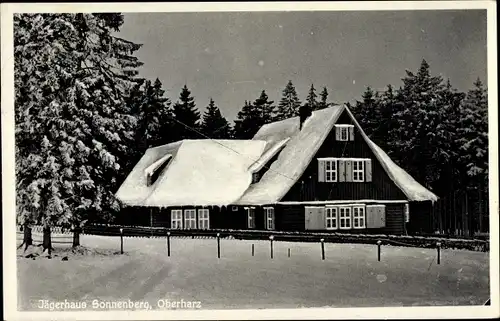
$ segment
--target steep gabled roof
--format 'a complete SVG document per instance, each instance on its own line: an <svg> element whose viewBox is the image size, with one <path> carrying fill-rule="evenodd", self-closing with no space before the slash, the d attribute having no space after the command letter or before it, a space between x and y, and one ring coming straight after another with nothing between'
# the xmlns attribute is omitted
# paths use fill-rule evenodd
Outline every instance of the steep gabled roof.
<svg viewBox="0 0 500 321"><path fill-rule="evenodd" d="M387 154L369 139L348 108L341 106L335 106L314 112L305 122L301 130L299 130L299 117L290 118L285 120L264 125L253 138L257 140L264 140L271 144L290 137L290 139L276 161L270 167L258 183L251 185L242 197L238 200L237 204L248 205L272 204L280 201L301 176L316 154L335 124L342 112L346 110L368 145L393 181L402 191L410 201L437 201L437 196L417 182L405 171L391 160Z"/></svg>

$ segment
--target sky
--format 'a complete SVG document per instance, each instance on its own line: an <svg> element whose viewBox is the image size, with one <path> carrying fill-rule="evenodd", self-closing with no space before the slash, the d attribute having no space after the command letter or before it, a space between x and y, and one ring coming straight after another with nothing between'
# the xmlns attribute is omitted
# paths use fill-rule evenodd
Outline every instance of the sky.
<svg viewBox="0 0 500 321"><path fill-rule="evenodd" d="M431 75L441 75L460 91L467 91L479 76L486 84L487 68L486 10L440 11L366 11L240 12L148 13L126 13L120 36L126 39L144 45L136 54L144 64L139 71L141 76L152 80L159 78L163 84L166 94L173 102L177 101L181 88L186 84L195 98L198 107L203 112L212 97L224 116L231 121L235 119L245 100L254 101L263 89L277 103L288 80L293 81L302 102L306 97L312 83L319 92L325 85L330 93L328 100L341 103L358 101L367 86L382 90L389 84L399 87L406 70L417 71L423 58L430 64Z"/></svg>

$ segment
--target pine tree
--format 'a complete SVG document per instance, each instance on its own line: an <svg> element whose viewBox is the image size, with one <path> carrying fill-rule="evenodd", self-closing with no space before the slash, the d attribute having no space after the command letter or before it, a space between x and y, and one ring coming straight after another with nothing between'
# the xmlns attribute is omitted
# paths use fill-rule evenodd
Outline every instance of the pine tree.
<svg viewBox="0 0 500 321"><path fill-rule="evenodd" d="M441 77L437 76L431 76L429 66L425 60L423 60L417 74L407 71L407 75L403 80L403 86L398 92L398 96L403 107L393 116L398 120L399 124L391 133L391 137L399 137L394 143L394 148L398 151L397 158L406 165L410 173L420 182L432 189L432 185L439 177L438 162L435 157L441 153L437 145L436 129L444 118L442 108L440 108L440 96L443 89L443 81Z"/></svg>
<svg viewBox="0 0 500 321"><path fill-rule="evenodd" d="M201 125L201 131L206 135L211 138L216 139L227 139L231 138L231 127L229 123L222 115L219 109L215 104L215 103L211 97L209 104L203 116L203 121Z"/></svg>
<svg viewBox="0 0 500 321"><path fill-rule="evenodd" d="M328 103L328 95L329 95L328 91L326 87L323 87L323 89L320 94L321 99L319 103L318 102L316 110L327 108L330 106L330 103Z"/></svg>
<svg viewBox="0 0 500 321"><path fill-rule="evenodd" d="M290 79L282 93L282 97L278 105L275 116L275 120L281 120L299 115L299 108L301 104L294 86Z"/></svg>
<svg viewBox="0 0 500 321"><path fill-rule="evenodd" d="M178 102L175 103L173 107L173 116L176 121L174 133L176 140L189 139L199 139L203 137L195 131L199 131L200 127L200 113L197 109L194 99L191 95L191 93L186 84L182 89L179 98Z"/></svg>
<svg viewBox="0 0 500 321"><path fill-rule="evenodd" d="M378 126L380 125L381 119L380 111L378 101L379 100L378 93L374 92L371 87L367 87L365 91L362 96L363 100L361 101L357 101L355 106L353 112L356 118L365 132L368 136L376 141L378 140L374 136L375 133L378 133Z"/></svg>
<svg viewBox="0 0 500 321"><path fill-rule="evenodd" d="M14 18L16 152L17 215L18 223L23 225L42 224L46 230L55 225L79 227L87 221L109 221L120 207L114 195L119 183L120 171L126 160L136 120L124 99L125 92L136 79L137 69L142 64L133 55L141 46L115 36L123 22L123 16L119 14L79 14L17 14Z"/></svg>
<svg viewBox="0 0 500 321"><path fill-rule="evenodd" d="M259 126L259 128L263 125L272 122L274 118L273 111L274 113L274 101L270 101L268 95L263 89L260 95L254 102L253 105L257 114L255 117L256 122L256 126Z"/></svg>
<svg viewBox="0 0 500 321"><path fill-rule="evenodd" d="M318 109L319 105L317 101L317 98L316 89L315 89L313 84L312 83L306 100L305 106L306 104L310 110L313 111Z"/></svg>

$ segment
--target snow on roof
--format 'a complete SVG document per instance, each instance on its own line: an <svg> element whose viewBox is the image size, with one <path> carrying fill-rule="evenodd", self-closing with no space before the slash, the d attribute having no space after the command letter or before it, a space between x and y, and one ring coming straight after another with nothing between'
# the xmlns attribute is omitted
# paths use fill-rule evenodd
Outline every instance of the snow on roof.
<svg viewBox="0 0 500 321"><path fill-rule="evenodd" d="M171 155L175 158L178 150L182 143L182 141L164 145L148 149L130 173L117 191L115 196L123 203L130 206L142 206L147 198L152 193L156 186L156 183L149 186L147 184L147 179L145 174L145 169L160 160L167 155ZM169 165L158 178L157 183L166 170L172 164L167 164Z"/></svg>
<svg viewBox="0 0 500 321"><path fill-rule="evenodd" d="M344 108L343 106L336 106L312 112L311 116L306 119L300 131L299 126L299 117L295 117L264 125L256 134L253 139L258 140L264 140L271 144L275 144L286 139L290 139L279 155L276 161L272 163L269 169L262 177L259 182L252 184L242 197L238 200L237 204L246 205L271 204L280 200L296 182L300 177L313 158L332 128Z"/></svg>
<svg viewBox="0 0 500 321"><path fill-rule="evenodd" d="M177 143L178 147L175 155L168 166L160 175L156 182L150 187L146 186L144 175L136 175L137 172L144 173L144 169L154 163L166 154L172 154L171 150L167 150L168 145L160 146L165 149L165 153L157 157L155 151L159 147L148 150L121 187L117 194L118 198L127 205L133 205L161 207L191 205L207 206L212 205L228 205L233 203L241 196L251 183L251 173L248 167L262 155L266 142L258 140L184 140Z"/></svg>
<svg viewBox="0 0 500 321"><path fill-rule="evenodd" d="M154 173L158 168L172 157L172 154L167 154L160 159L149 166L144 170L146 175L150 175Z"/></svg>
<svg viewBox="0 0 500 321"><path fill-rule="evenodd" d="M419 183L409 174L395 163L391 159L383 150L372 141L368 137L352 114L350 110L346 108L347 111L353 120L358 129L386 171L393 182L400 188L410 201L437 201L438 197L433 193Z"/></svg>
<svg viewBox="0 0 500 321"><path fill-rule="evenodd" d="M249 169L252 173L256 172L260 170L266 165L268 161L272 158L280 151L284 148L286 143L291 139L287 138L280 141L273 145L271 144L266 144L266 149L267 149L262 155L259 160L252 164Z"/></svg>

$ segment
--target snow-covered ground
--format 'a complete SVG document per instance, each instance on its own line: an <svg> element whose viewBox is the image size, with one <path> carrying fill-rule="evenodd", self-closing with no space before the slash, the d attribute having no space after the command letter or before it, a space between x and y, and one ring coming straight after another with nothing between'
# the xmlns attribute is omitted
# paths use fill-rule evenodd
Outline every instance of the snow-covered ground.
<svg viewBox="0 0 500 321"><path fill-rule="evenodd" d="M274 242L274 259L270 259L270 241L259 241L221 240L221 258L217 259L217 244L215 239L197 239L171 238L171 257L166 256L165 238L124 238L125 255L112 255L70 256L68 261L61 261L61 257L29 259L18 257L18 304L21 309L31 309L38 299L57 300L129 299L133 301L147 300L154 309L160 299L175 301L199 301L203 309L241 308L345 307L435 305L467 305L482 304L489 298L489 253L449 250L442 250L441 265L436 265L436 250L426 249L382 246L381 262L377 261L376 245L325 244L326 259L322 261L320 243L300 243ZM98 249L120 251L120 240L116 237L88 236L83 235L81 242L84 246ZM255 247L255 256L250 255L252 243Z"/></svg>

